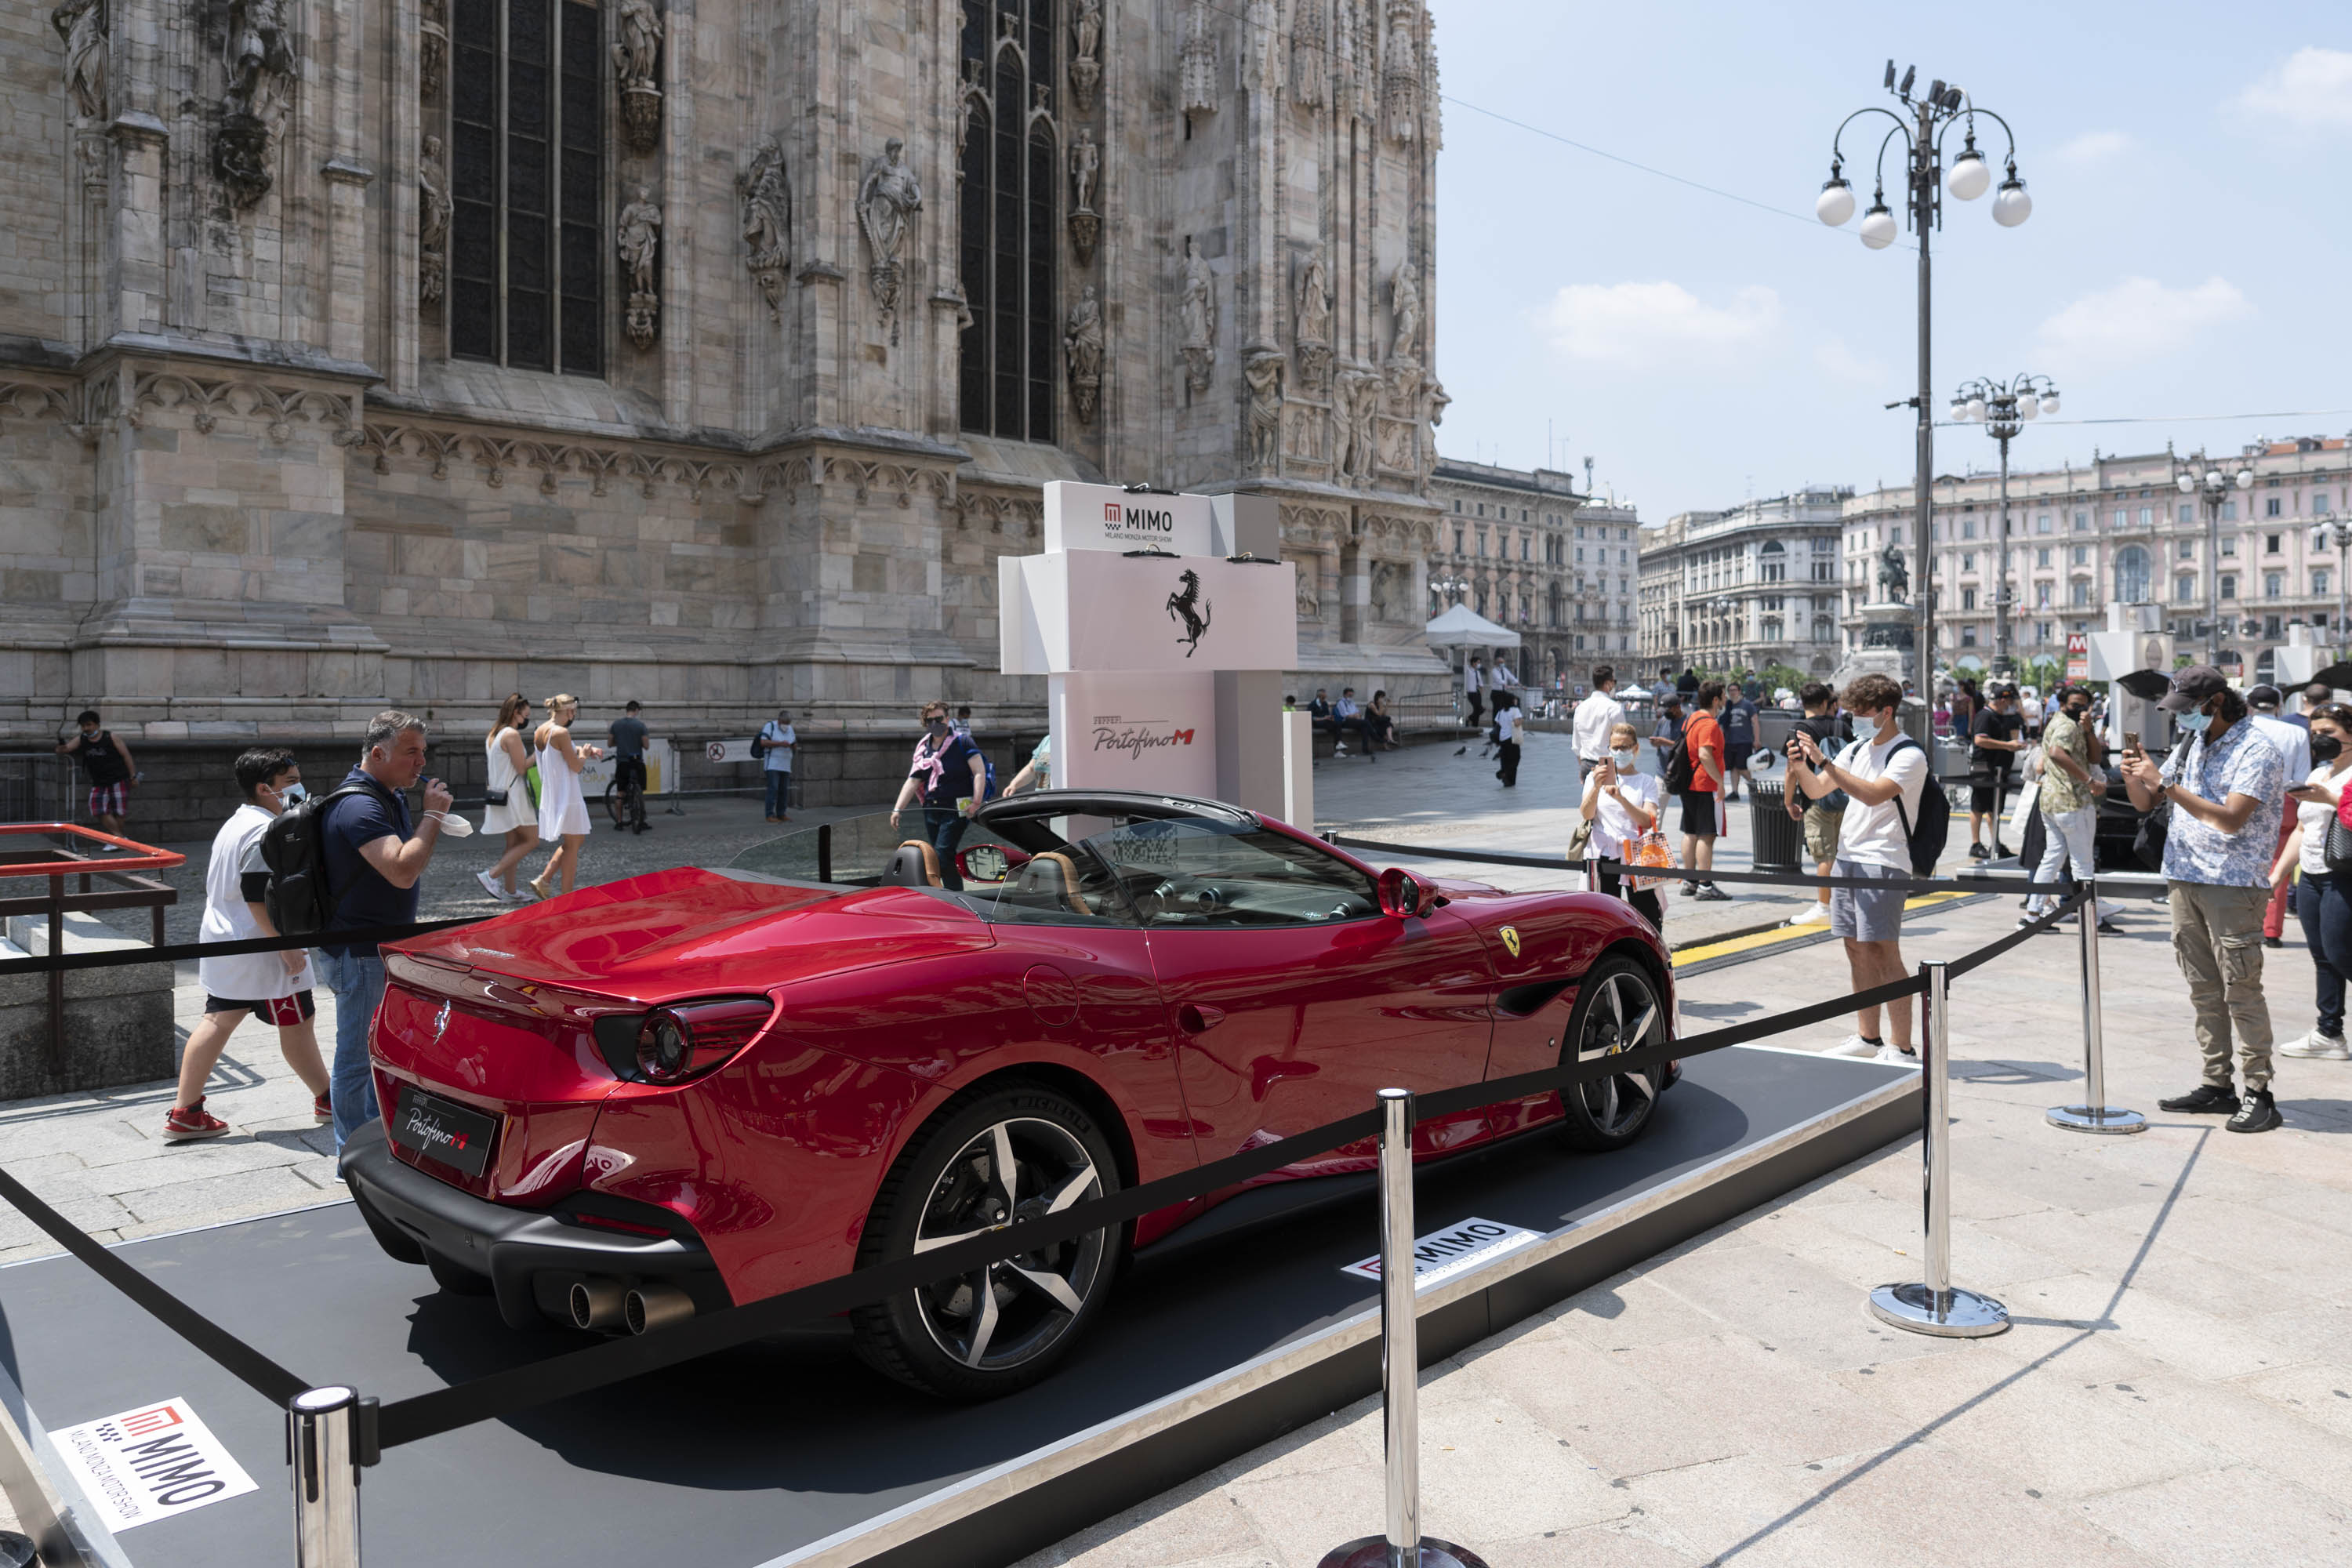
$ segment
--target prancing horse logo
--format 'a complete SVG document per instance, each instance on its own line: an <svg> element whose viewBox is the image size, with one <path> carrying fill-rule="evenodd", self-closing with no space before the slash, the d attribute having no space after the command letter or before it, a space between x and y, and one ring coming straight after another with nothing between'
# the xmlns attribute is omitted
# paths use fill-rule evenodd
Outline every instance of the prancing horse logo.
<svg viewBox="0 0 2352 1568"><path fill-rule="evenodd" d="M444 1034L452 1011L450 1003L445 1000L435 1016L432 1036L432 1041L436 1044L440 1041Z"/></svg>
<svg viewBox="0 0 2352 1568"><path fill-rule="evenodd" d="M1521 942L1520 935L1515 926L1506 925L1500 928L1498 934L1500 940L1511 957L1515 958L1518 956L1521 950Z"/></svg>
<svg viewBox="0 0 2352 1568"><path fill-rule="evenodd" d="M1176 639L1187 646L1187 658L1192 658L1201 637L1209 627L1213 606L1200 600L1201 585L1197 572L1187 568L1181 574L1181 589L1169 596L1165 604L1170 616L1185 628L1186 635Z"/></svg>

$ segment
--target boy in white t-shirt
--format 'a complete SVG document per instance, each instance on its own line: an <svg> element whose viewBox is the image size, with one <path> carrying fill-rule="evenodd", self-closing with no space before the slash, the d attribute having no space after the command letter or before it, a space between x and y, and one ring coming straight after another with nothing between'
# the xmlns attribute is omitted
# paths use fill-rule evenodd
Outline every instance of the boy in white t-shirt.
<svg viewBox="0 0 2352 1568"><path fill-rule="evenodd" d="M1843 817L1832 873L1839 878L1884 879L1899 884L1912 879L1907 825L1916 820L1927 775L1927 754L1896 726L1902 690L1891 678L1872 673L1858 678L1846 688L1840 700L1864 735L1829 759L1811 734L1799 731L1789 773L1804 794L1817 800L1843 789L1849 802ZM1898 936L1907 889L1898 885L1885 889L1837 887L1832 889L1830 932L1843 939L1855 991L1866 990L1906 978ZM1872 1056L1889 1061L1914 1060L1911 998L1905 994L1887 1005L1893 1044L1879 1037L1879 1006L1858 1009L1856 1032L1835 1048L1836 1054Z"/></svg>
<svg viewBox="0 0 2352 1568"><path fill-rule="evenodd" d="M184 1047L174 1105L165 1119L163 1138L169 1143L219 1137L232 1129L204 1110L205 1087L226 1041L248 1013L257 1013L278 1026L281 1049L289 1065L314 1096L314 1121L330 1124L329 1077L320 1057L314 1031L313 976L307 950L203 957L198 963L205 1012ZM247 941L278 935L263 903L268 873L260 857L261 837L272 821L305 793L291 752L263 747L243 752L235 763L236 780L247 799L217 832L205 872L205 906L198 935L203 943Z"/></svg>

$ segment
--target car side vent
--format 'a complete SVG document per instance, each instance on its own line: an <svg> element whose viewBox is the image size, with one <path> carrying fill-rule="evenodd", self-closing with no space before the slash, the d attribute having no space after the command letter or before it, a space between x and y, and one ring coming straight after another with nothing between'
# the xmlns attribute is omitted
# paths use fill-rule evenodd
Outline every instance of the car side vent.
<svg viewBox="0 0 2352 1568"><path fill-rule="evenodd" d="M1497 1011L1516 1016L1524 1016L1538 1011L1566 991L1573 982L1563 979L1533 983L1507 988L1498 994L1496 1004Z"/></svg>

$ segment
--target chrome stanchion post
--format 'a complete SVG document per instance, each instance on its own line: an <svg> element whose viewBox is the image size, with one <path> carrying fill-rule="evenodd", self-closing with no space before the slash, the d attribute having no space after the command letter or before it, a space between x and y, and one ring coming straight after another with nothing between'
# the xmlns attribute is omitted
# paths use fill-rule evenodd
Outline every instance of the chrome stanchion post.
<svg viewBox="0 0 2352 1568"><path fill-rule="evenodd" d="M361 1568L360 1506L359 1401L354 1390L345 1385L306 1390L290 1400L288 1415L289 1459L295 1502L298 1568Z"/></svg>
<svg viewBox="0 0 2352 1568"><path fill-rule="evenodd" d="M1589 837L1584 864L1587 893L1599 893L1604 890L1600 868L1601 858Z"/></svg>
<svg viewBox="0 0 2352 1568"><path fill-rule="evenodd" d="M1421 1535L1419 1522L1417 1402L1418 1353L1412 1142L1414 1116L1412 1091L1391 1088L1378 1091L1382 1121L1379 1151L1384 1447L1386 1465L1386 1533L1349 1542L1326 1554L1319 1568L1486 1568L1484 1561L1463 1547Z"/></svg>
<svg viewBox="0 0 2352 1568"><path fill-rule="evenodd" d="M1874 1316L1892 1326L1943 1337L1982 1337L2004 1331L2010 1325L2007 1309L1994 1299L1953 1287L1949 1279L1950 1205L1948 965L1937 961L1920 964L1923 991L1922 1067L1924 1191L1926 1248L1924 1282L1881 1285L1870 1293L1869 1307Z"/></svg>
<svg viewBox="0 0 2352 1568"><path fill-rule="evenodd" d="M2049 1109L2045 1113L2048 1123L2069 1130L2106 1134L2129 1134L2146 1130L2147 1119L2136 1110L2110 1106L2105 1100L2102 1008L2095 880L2084 884L2084 900L2078 917L2081 928L2081 973L2085 1061L2085 1102Z"/></svg>

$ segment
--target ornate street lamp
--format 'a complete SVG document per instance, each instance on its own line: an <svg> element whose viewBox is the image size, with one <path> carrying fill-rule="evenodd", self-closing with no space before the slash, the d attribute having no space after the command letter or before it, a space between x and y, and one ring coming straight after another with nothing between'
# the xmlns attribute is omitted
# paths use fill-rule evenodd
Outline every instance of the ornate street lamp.
<svg viewBox="0 0 2352 1568"><path fill-rule="evenodd" d="M2335 551L2338 557L2336 577L2337 605L2336 619L2332 626L2331 647L2341 647L2345 640L2347 603L2346 575L2347 566L2352 566L2352 521L2330 517L2317 522L2311 528L2310 540L2315 552Z"/></svg>
<svg viewBox="0 0 2352 1568"><path fill-rule="evenodd" d="M2207 664L2217 666L2222 630L2221 609L2218 527L2221 507L2232 492L2251 489L2254 476L2250 467L2242 467L2231 476L2217 465L2210 465L2201 452L2186 459L2175 480L2180 494L2201 496L2206 510L2206 572L2209 593Z"/></svg>
<svg viewBox="0 0 2352 1568"><path fill-rule="evenodd" d="M1903 402L1915 408L1917 416L1915 496L1923 689L1933 691L1935 660L1932 527L1933 430L1930 307L1931 291L1930 230L1940 226L1940 191L1947 187L1958 201L1974 201L1992 186L1992 172L1975 142L1976 118L1980 114L2000 127L2006 140L2005 172L1990 208L1996 223L2012 228L2030 216L2032 204L2016 170L2013 134L2002 117L1979 106L1958 87L1934 80L1921 96L1912 94L1916 67L1906 69L1898 85L1892 59L1887 64L1884 88L1903 105L1904 114L1874 106L1848 116L1833 137L1830 178L1816 199L1816 215L1832 226L1843 226L1854 212L1853 191L1843 174L1842 134L1846 127L1867 115L1883 115L1894 123L1876 150L1874 196L1859 226L1859 237L1872 250L1886 248L1897 238L1898 226L1885 201L1885 155L1898 136L1905 143L1906 216L1917 239L1917 393ZM1965 145L1945 172L1942 142L1955 123L1963 127Z"/></svg>
<svg viewBox="0 0 2352 1568"><path fill-rule="evenodd" d="M1995 597L1995 674L2006 678L2012 674L2010 585L2009 444L2022 429L2022 423L2060 409L2058 388L2045 375L2020 374L2004 383L1979 378L1964 384L1955 395L1949 416L1956 423L1982 422L2000 447L2000 518Z"/></svg>

